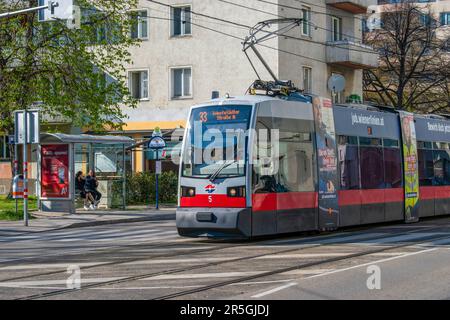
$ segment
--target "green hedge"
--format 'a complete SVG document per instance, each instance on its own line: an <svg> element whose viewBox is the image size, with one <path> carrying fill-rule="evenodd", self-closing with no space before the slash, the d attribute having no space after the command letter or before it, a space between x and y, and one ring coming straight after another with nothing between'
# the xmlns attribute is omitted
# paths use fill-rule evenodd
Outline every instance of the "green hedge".
<svg viewBox="0 0 450 320"><path fill-rule="evenodd" d="M135 173L127 176L126 191L126 197L127 195L126 204L129 205L137 205L142 204L155 203L155 173L141 172L143 173ZM177 200L178 174L170 171L168 172L163 172L159 177L159 199L160 203L175 204ZM113 204L119 206L121 205L122 189L122 183L118 182L113 185L113 193L115 197Z"/></svg>

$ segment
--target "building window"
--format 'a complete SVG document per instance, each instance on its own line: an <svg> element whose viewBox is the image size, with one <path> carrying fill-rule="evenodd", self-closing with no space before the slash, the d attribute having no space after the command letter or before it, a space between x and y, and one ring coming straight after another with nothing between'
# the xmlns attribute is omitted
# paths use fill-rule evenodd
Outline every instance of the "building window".
<svg viewBox="0 0 450 320"><path fill-rule="evenodd" d="M305 93L312 93L312 68L310 67L304 67L302 68L303 74L303 88Z"/></svg>
<svg viewBox="0 0 450 320"><path fill-rule="evenodd" d="M171 95L173 99L181 98L185 98L192 97L192 72L191 68L172 68L171 73L172 90Z"/></svg>
<svg viewBox="0 0 450 320"><path fill-rule="evenodd" d="M337 17L331 17L331 40L334 41L341 41L342 39L342 19Z"/></svg>
<svg viewBox="0 0 450 320"><path fill-rule="evenodd" d="M149 98L149 87L148 74L148 70L142 70L140 71L130 71L129 74L129 87L130 93L134 99L144 100Z"/></svg>
<svg viewBox="0 0 450 320"><path fill-rule="evenodd" d="M145 10L141 10L143 11L133 11L130 13L131 23L131 38L136 39L148 39L149 30L148 15L147 11Z"/></svg>
<svg viewBox="0 0 450 320"><path fill-rule="evenodd" d="M9 140L8 136L4 136L0 135L0 160L6 160L10 158Z"/></svg>
<svg viewBox="0 0 450 320"><path fill-rule="evenodd" d="M450 12L444 12L440 14L441 18L440 21L441 19L441 25L450 25Z"/></svg>
<svg viewBox="0 0 450 320"><path fill-rule="evenodd" d="M178 36L191 35L191 10L190 6L184 6L182 7L172 7L172 30L171 35L174 37Z"/></svg>
<svg viewBox="0 0 450 320"><path fill-rule="evenodd" d="M311 9L307 7L303 7L302 10L302 20L303 18L302 25L302 35L309 36L311 36Z"/></svg>

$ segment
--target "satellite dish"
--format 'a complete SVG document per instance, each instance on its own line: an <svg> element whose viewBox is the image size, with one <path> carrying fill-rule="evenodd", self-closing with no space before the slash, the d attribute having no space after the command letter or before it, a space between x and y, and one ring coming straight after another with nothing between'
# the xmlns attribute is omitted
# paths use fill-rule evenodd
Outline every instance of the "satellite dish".
<svg viewBox="0 0 450 320"><path fill-rule="evenodd" d="M335 74L331 76L328 81L328 87L331 91L336 93L341 92L345 89L346 81L343 75Z"/></svg>

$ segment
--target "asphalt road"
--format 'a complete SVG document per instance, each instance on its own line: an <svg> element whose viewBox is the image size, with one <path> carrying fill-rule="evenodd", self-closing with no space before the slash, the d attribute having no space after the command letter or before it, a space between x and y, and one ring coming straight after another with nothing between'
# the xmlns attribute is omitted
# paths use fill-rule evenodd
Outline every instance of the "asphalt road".
<svg viewBox="0 0 450 320"><path fill-rule="evenodd" d="M0 236L0 299L248 299L449 299L450 293L450 218L436 218L409 225L401 224L371 226L366 228L350 229L331 234L309 235L295 235L287 237L241 242L229 242L182 238L177 235L174 221L157 221L121 224L62 230L19 235Z"/></svg>

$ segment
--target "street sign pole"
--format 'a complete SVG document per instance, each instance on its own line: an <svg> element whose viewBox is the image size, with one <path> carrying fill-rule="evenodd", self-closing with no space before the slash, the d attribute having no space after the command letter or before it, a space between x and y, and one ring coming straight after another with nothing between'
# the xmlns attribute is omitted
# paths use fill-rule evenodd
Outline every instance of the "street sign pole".
<svg viewBox="0 0 450 320"><path fill-rule="evenodd" d="M159 176L161 165L160 167L159 158L159 150L165 149L166 145L166 144L162 136L162 134L159 128L155 128L155 129L149 142L148 147L148 148L153 150L156 151L155 175L155 204L156 210L159 210Z"/></svg>
<svg viewBox="0 0 450 320"><path fill-rule="evenodd" d="M14 141L14 176L18 175L19 173L18 158L19 160L18 153L18 146L17 141ZM18 200L19 199L15 198L15 208L16 216L18 213Z"/></svg>
<svg viewBox="0 0 450 320"><path fill-rule="evenodd" d="M24 225L28 227L28 161L27 156L28 128L28 120L27 122L28 114L26 107L24 111L23 122L23 126L24 130L23 135L24 139L23 144L23 172L24 178L23 182L24 186L23 197L23 207Z"/></svg>
<svg viewBox="0 0 450 320"><path fill-rule="evenodd" d="M156 153L156 161L155 168L156 178L155 176L156 182L156 186L155 194L156 202L155 204L156 210L159 210L159 174L156 169L157 164L159 160L159 151L157 148Z"/></svg>

